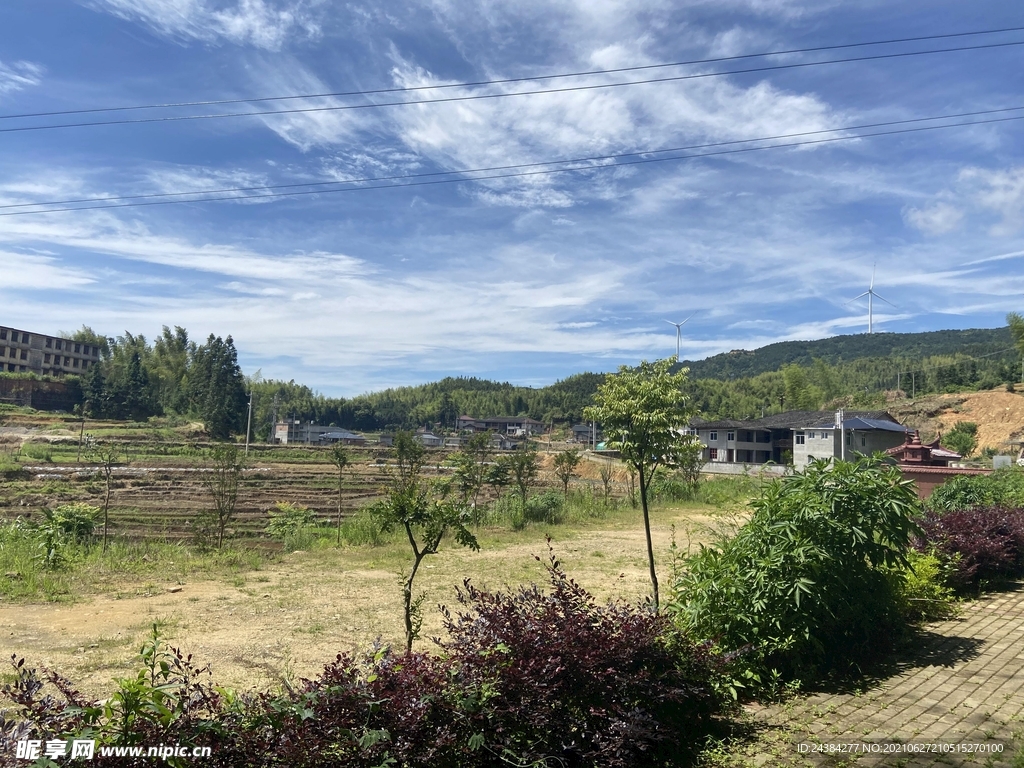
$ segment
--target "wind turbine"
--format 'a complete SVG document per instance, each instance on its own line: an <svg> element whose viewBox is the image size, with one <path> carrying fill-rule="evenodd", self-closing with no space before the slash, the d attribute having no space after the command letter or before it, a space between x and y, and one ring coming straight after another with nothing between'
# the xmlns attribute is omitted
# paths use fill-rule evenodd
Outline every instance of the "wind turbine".
<svg viewBox="0 0 1024 768"><path fill-rule="evenodd" d="M847 302L847 305L865 296L868 296L868 333L873 334L873 299L878 298L896 309L896 306L876 293L873 288L877 263L873 263L873 267L871 280L868 291L861 294Z"/></svg>
<svg viewBox="0 0 1024 768"><path fill-rule="evenodd" d="M683 321L678 323L666 320L664 321L676 327L676 357L678 361L680 353L681 327L696 313L692 313Z"/></svg>

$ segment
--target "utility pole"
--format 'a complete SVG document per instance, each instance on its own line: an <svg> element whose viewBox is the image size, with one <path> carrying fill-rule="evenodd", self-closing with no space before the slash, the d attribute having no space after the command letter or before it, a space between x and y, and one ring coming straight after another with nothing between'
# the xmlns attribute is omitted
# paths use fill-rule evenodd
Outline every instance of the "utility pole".
<svg viewBox="0 0 1024 768"><path fill-rule="evenodd" d="M251 430L253 396L253 392L250 391L248 406L247 427L245 447L245 456L248 455Z"/></svg>

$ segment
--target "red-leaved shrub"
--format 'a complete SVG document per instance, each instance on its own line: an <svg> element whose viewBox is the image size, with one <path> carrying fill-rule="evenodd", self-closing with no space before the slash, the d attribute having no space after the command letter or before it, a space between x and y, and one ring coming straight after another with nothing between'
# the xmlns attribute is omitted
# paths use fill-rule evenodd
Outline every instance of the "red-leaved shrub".
<svg viewBox="0 0 1024 768"><path fill-rule="evenodd" d="M932 548L953 565L953 578L960 587L976 586L982 581L1019 577L1024 574L1024 509L988 506L955 510L946 512L928 511L920 522L923 534L917 542L917 548L923 551Z"/></svg>

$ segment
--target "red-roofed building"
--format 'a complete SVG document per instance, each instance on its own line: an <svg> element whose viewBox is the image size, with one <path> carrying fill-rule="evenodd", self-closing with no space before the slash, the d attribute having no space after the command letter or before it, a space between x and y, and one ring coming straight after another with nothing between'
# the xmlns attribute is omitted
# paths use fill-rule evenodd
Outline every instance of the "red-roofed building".
<svg viewBox="0 0 1024 768"><path fill-rule="evenodd" d="M941 447L938 439L928 444L923 444L920 439L919 432L907 433L907 439L905 443L887 450L886 454L893 458L898 464L903 465L938 467L948 467L951 462L960 460L962 456L955 452Z"/></svg>

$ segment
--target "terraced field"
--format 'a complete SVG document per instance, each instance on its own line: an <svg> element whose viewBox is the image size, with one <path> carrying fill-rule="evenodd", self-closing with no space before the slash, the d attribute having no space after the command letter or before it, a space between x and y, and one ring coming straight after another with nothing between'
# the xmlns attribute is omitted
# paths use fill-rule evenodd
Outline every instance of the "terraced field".
<svg viewBox="0 0 1024 768"><path fill-rule="evenodd" d="M191 537L190 525L201 511L213 508L210 494L203 484L205 469L201 462L170 456L165 458L149 455L114 469L111 502L111 526L116 534L133 538L157 537L172 540ZM288 502L312 509L324 520L336 520L338 499L337 471L331 464L305 461L274 461L273 451L264 450L245 472L235 513L230 529L235 537L260 537L267 521L267 511L278 502ZM0 517L36 515L41 508L80 500L101 506L106 485L95 465L60 462L59 457L52 463L28 464L24 468L32 477L4 483L0 495ZM373 501L387 478L388 465L378 450L352 450L354 462L343 474L342 514L349 514ZM427 469L428 476L446 471L435 465ZM444 460L440 454L432 459Z"/></svg>

